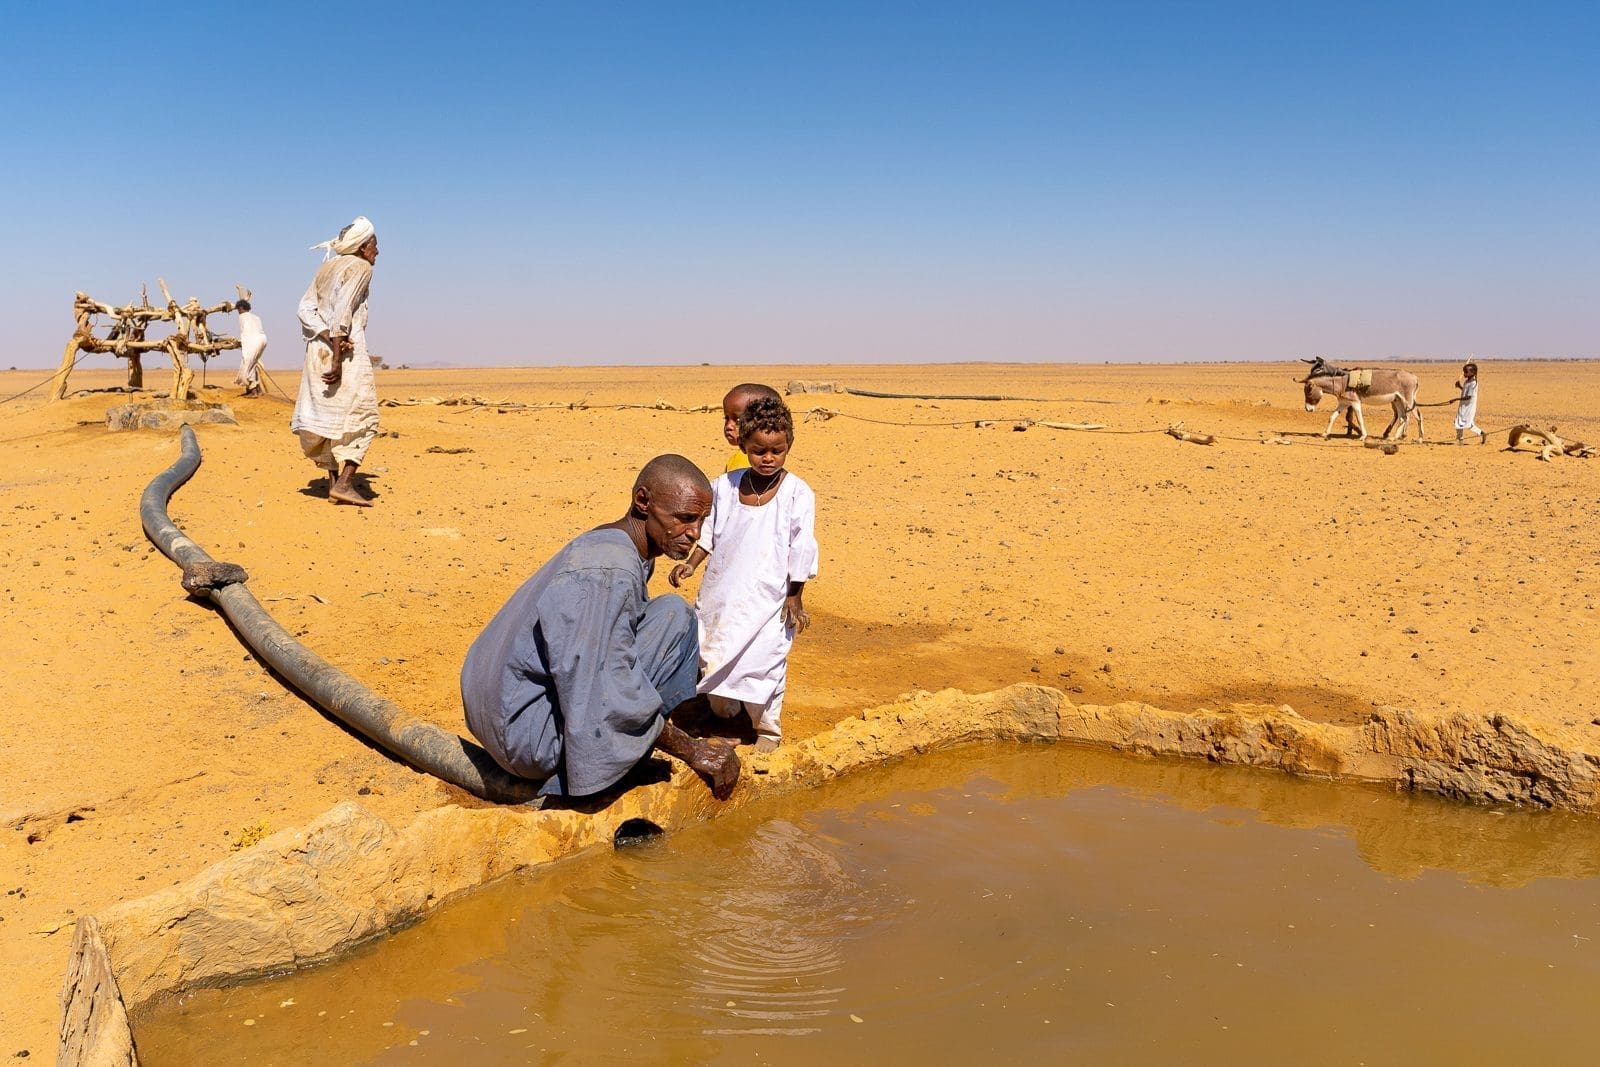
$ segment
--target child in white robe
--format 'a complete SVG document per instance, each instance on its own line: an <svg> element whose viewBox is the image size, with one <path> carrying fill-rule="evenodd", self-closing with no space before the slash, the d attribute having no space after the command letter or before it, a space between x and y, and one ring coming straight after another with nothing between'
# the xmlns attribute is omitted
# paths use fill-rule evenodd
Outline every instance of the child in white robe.
<svg viewBox="0 0 1600 1067"><path fill-rule="evenodd" d="M815 577L819 552L814 533L815 496L808 485L784 466L794 438L792 415L780 397L751 398L739 418L739 443L751 466L726 473L712 482L712 509L695 550L668 575L676 587L709 558L696 605L704 673L699 687L717 716L730 719L744 710L757 733L756 752L770 752L781 744L781 711L785 692L787 656L794 638L810 622L802 603L804 584Z"/></svg>
<svg viewBox="0 0 1600 1067"><path fill-rule="evenodd" d="M1455 384L1460 391L1458 407L1454 422L1457 444L1463 443L1464 432L1469 430L1479 435L1480 445L1486 441L1486 435L1476 424L1475 419L1478 395L1478 384L1477 380L1478 368L1475 363L1469 362L1463 366L1463 378Z"/></svg>
<svg viewBox="0 0 1600 1067"><path fill-rule="evenodd" d="M774 388L758 383L743 383L728 391L723 400L724 432L725 439L734 449L725 466L724 474L749 467L748 458L740 447L739 420L750 400L758 396L766 396L781 401L781 396Z"/></svg>

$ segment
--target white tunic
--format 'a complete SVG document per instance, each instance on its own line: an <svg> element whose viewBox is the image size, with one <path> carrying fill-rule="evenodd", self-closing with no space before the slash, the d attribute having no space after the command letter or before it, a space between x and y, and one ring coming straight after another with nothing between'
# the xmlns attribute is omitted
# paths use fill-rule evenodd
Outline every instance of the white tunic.
<svg viewBox="0 0 1600 1067"><path fill-rule="evenodd" d="M356 255L342 255L323 263L298 306L307 353L291 427L292 431L307 431L331 440L378 427L378 401L372 364L366 347L367 301L372 265ZM353 356L344 361L341 382L333 388L324 384L320 376L331 368L331 349L312 338L323 332L348 336L354 346Z"/></svg>
<svg viewBox="0 0 1600 1067"><path fill-rule="evenodd" d="M241 351L241 366L235 381L240 384L251 384L257 379L256 368L267 346L267 341L261 318L252 311L239 312Z"/></svg>
<svg viewBox="0 0 1600 1067"><path fill-rule="evenodd" d="M1476 378L1462 382L1461 391L1462 398L1459 403L1453 426L1458 430L1466 430L1474 427L1476 410L1478 385Z"/></svg>
<svg viewBox="0 0 1600 1067"><path fill-rule="evenodd" d="M742 469L718 477L712 484L712 511L702 530L700 545L709 555L696 606L700 627L701 656L705 670L698 692L764 704L782 687L794 631L784 624L782 610L790 582L804 582L815 578L819 553L814 533L815 497L809 486L792 473L786 473L774 496L760 507L740 502L738 485L748 470Z"/></svg>

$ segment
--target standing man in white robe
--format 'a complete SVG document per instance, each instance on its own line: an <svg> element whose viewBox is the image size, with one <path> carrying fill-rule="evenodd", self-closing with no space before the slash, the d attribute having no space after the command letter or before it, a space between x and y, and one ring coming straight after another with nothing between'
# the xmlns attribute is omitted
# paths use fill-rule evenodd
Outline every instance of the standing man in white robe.
<svg viewBox="0 0 1600 1067"><path fill-rule="evenodd" d="M260 316L254 313L249 298L241 298L235 305L239 315L241 350L241 364L235 382L246 387L243 396L249 397L262 395L264 391L262 384L259 364L268 344Z"/></svg>
<svg viewBox="0 0 1600 1067"><path fill-rule="evenodd" d="M327 249L332 258L326 258L299 304L299 315L307 348L291 429L298 433L306 456L328 472L330 502L370 508L371 502L357 491L352 480L378 430L379 416L373 368L366 347L367 299L373 265L379 253L374 227L366 217L359 216L334 238L311 247Z"/></svg>

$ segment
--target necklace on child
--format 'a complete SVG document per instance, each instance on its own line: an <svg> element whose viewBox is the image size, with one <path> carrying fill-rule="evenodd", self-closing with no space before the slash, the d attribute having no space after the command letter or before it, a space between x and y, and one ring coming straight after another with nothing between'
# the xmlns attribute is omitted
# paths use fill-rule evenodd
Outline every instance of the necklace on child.
<svg viewBox="0 0 1600 1067"><path fill-rule="evenodd" d="M747 476L748 488L756 498L750 506L759 506L766 502L769 494L773 493L785 474L786 469L781 468L772 476L772 480L766 488L758 493L755 490L756 471L752 468Z"/></svg>

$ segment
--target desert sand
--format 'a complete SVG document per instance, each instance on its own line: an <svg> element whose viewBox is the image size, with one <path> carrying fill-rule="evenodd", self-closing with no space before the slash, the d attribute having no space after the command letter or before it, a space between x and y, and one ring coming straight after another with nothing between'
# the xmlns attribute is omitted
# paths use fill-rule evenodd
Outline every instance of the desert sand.
<svg viewBox="0 0 1600 1067"><path fill-rule="evenodd" d="M216 557L245 566L255 595L303 642L416 714L461 731L456 675L467 644L513 589L571 535L621 515L634 471L650 455L675 450L715 472L727 456L718 414L613 405L713 406L735 381L829 380L882 392L1009 394L1049 400L915 401L816 393L789 397L800 423L790 466L818 491L822 571L805 596L814 621L792 658L785 730L797 739L911 691L953 687L979 693L1024 680L1057 687L1083 702L1140 701L1171 710L1289 704L1306 718L1354 724L1379 705L1508 714L1587 752L1600 754L1595 535L1600 461L1504 452L1505 428L1525 422L1600 444L1600 363L1481 362L1483 445L1454 446L1450 406L1425 409L1428 445L1390 455L1320 435L1329 411L1304 412L1292 365L571 368L383 371L379 390L388 398L458 396L591 406L534 410L424 405L383 409L385 436L368 457L372 510L331 507L287 427L290 405L281 395L239 400L233 387L205 393L232 404L239 426L201 426L202 470L171 502L174 520ZM0 549L4 570L0 820L0 1053L50 1054L72 919L192 876L253 830L295 827L351 797L399 826L427 808L474 801L395 762L328 720L263 670L211 606L184 597L177 569L143 538L137 495L178 453L174 433L106 433L103 412L126 398L96 391L48 405L42 391L0 407ZM1425 403L1453 396L1454 364L1416 364ZM73 374L74 389L111 387L122 375L108 360ZM1220 436L1209 448L1176 441L1161 431L1173 424ZM0 397L28 387L44 372L0 372ZM1043 422L1104 424L1095 432L1049 428ZM279 369L275 383L292 395L298 378Z"/></svg>

